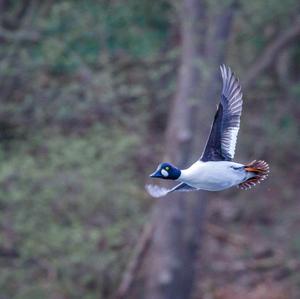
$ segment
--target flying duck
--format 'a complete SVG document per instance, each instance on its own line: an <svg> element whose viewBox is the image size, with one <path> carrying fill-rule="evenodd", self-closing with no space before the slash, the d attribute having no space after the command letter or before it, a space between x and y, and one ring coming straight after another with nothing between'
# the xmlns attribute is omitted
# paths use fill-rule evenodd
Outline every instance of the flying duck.
<svg viewBox="0 0 300 299"><path fill-rule="evenodd" d="M161 197L176 191L191 191L195 190L220 191L235 186L241 189L249 189L264 180L267 176L269 172L269 166L264 160L255 160L248 164L241 164L232 161L234 157L236 142L240 124L240 118L242 110L242 96L241 87L238 80L229 67L222 65L220 67L223 84L221 100L218 106L207 142L201 158L188 168L182 170L169 163L164 163L160 164L155 172L149 176L155 178L179 181L181 183L170 189L165 188L155 185L147 185L146 188L149 194L154 197Z"/></svg>

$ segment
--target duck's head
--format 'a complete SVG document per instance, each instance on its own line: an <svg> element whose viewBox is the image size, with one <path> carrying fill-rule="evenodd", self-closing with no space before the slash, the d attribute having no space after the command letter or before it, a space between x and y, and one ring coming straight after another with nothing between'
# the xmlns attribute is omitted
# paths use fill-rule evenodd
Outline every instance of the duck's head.
<svg viewBox="0 0 300 299"><path fill-rule="evenodd" d="M160 164L155 172L150 175L150 177L155 178L165 179L174 180L178 179L180 177L181 173L180 169L179 169L175 167L169 163L163 163L161 164Z"/></svg>

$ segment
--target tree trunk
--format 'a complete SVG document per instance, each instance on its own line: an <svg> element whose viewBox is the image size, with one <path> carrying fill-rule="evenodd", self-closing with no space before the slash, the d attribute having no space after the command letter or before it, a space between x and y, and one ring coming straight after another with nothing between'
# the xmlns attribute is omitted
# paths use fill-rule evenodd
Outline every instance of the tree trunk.
<svg viewBox="0 0 300 299"><path fill-rule="evenodd" d="M202 0L183 0L180 10L182 47L181 62L178 77L178 87L171 110L166 135L166 147L165 161L169 161L180 167L185 167L194 160L199 158L209 132L215 109L213 98L221 88L216 89L215 80L219 85L221 81L216 79L219 64L224 61L225 46L230 30L233 12L233 6L224 7L211 25L212 30L208 36L207 30L206 9ZM200 244L207 200L206 193L201 191L190 193L174 193L156 202L150 221L151 235L147 234L147 238L152 240L143 243L147 244L134 257L133 261L139 261L144 255L142 280L134 291L132 298L161 299L187 299L191 297L196 275L197 255ZM135 263L131 263L126 278L131 277L130 282L124 278L117 298L125 298L131 283L133 272L138 268Z"/></svg>
<svg viewBox="0 0 300 299"><path fill-rule="evenodd" d="M190 207L195 203L186 198L182 193L174 193L165 199L157 201L151 220L154 225L152 243L149 249L146 266L146 284L144 298L153 299L170 299L189 298L192 289L194 278L194 265L190 262L195 261L198 242L199 225L202 220L201 215L202 211L198 210L198 216L191 215ZM199 95L198 89L200 78L199 60L204 51L201 43L203 35L203 29L199 20L204 20L204 9L202 1L196 0L187 0L183 2L180 14L181 20L182 53L178 79L178 87L170 115L166 136L166 152L165 159L181 167L187 164L190 158L191 147L192 143L191 116L192 107ZM187 225L188 219L192 219L191 223Z"/></svg>

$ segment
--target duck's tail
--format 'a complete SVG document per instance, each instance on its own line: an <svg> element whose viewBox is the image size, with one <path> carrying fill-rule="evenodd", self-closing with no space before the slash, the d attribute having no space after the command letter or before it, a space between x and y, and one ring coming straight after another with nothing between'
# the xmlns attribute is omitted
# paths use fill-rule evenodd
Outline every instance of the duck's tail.
<svg viewBox="0 0 300 299"><path fill-rule="evenodd" d="M242 183L237 186L241 189L242 189L246 190L251 188L254 186L267 178L269 171L269 166L265 161L261 160L257 161L255 160L250 163L244 166L244 169L248 172L254 175Z"/></svg>

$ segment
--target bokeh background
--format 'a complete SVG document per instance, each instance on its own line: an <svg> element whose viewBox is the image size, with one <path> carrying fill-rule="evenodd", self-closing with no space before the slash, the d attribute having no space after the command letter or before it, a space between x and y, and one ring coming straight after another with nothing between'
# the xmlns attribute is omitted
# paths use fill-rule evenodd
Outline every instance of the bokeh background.
<svg viewBox="0 0 300 299"><path fill-rule="evenodd" d="M154 201L145 193L144 186L148 175L159 163L167 149L165 133L178 88L178 73L182 58L182 23L191 17L182 7L188 0L99 0L72 1L0 0L0 299L25 299L114 298L144 228L149 221ZM225 50L223 62L230 65L244 84L244 108L236 155L236 161L245 162L255 159L264 159L271 164L271 177L263 184L248 192L234 189L210 195L203 228L202 243L195 261L197 272L193 280L192 298L221 299L275 299L300 298L300 185L300 141L299 130L300 108L300 4L298 0L230 1L198 0L206 14L198 21L205 34L198 37L204 45L224 8L232 18L228 34L219 47ZM214 66L214 50L206 52L206 59L199 57L199 68L204 77ZM216 107L218 97L212 97L197 112L213 119L212 110L206 110L207 106ZM138 278L144 267L135 265L130 289L143 285ZM144 298L127 289L123 298ZM216 79L216 93L220 92L221 80L219 73ZM211 39L207 49L212 49L218 40Z"/></svg>

